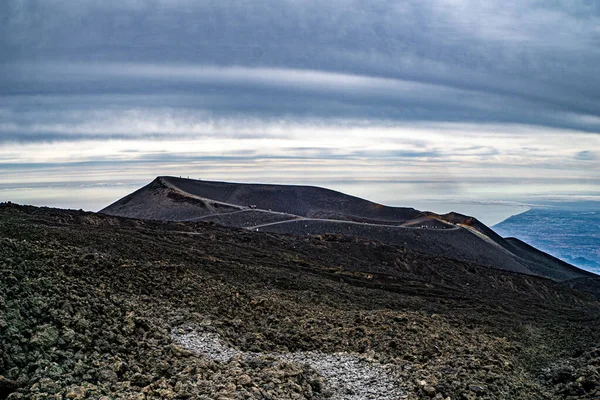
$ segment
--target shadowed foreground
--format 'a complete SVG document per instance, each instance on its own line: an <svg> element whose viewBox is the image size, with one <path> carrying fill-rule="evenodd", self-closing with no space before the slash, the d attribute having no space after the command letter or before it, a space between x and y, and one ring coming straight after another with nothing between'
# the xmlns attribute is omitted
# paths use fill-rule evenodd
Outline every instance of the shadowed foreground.
<svg viewBox="0 0 600 400"><path fill-rule="evenodd" d="M600 331L600 305L593 293L596 286L586 279L588 293L542 278L494 269L371 241L331 235L302 238L227 228L204 222L161 222L136 220L82 212L2 204L0 213L0 398L26 398L239 399L352 399L369 398L406 398L497 399L598 398L600 394L600 350L596 346ZM351 382L342 378L341 373L359 375Z"/></svg>

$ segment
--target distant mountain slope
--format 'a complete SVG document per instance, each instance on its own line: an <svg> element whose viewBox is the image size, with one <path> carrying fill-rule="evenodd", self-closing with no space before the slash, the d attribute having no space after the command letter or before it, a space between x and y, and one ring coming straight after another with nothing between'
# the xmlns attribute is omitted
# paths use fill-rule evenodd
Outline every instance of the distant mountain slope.
<svg viewBox="0 0 600 400"><path fill-rule="evenodd" d="M242 210L241 207L214 202L209 199L202 199L179 190L166 184L164 178L158 178L149 184L121 199L100 211L102 213L142 219L179 221L194 219L199 217Z"/></svg>
<svg viewBox="0 0 600 400"><path fill-rule="evenodd" d="M426 215L412 208L388 207L359 198L324 188L307 186L251 184L204 181L167 177L160 177L162 181L167 185L192 195L239 206L249 206L254 205L259 209L276 211L311 218L354 220L373 223L400 222L411 220Z"/></svg>
<svg viewBox="0 0 600 400"><path fill-rule="evenodd" d="M412 208L390 207L324 188L305 186L227 183L166 177L158 177L148 185L108 206L101 213L123 217L172 221L211 221L227 226L283 234L308 235L320 235L328 233L345 236L365 238L392 245L398 245L438 256L445 256L508 271L541 276L558 281L594 276L516 240L505 240L491 229L474 218L456 213L441 215L429 212L422 212Z"/></svg>
<svg viewBox="0 0 600 400"><path fill-rule="evenodd" d="M295 220L266 226L258 229L265 231L284 234L289 233L300 235L318 235L325 232L345 236L369 238L384 243L406 247L415 250L438 256L445 256L460 260L468 261L501 269L528 274L532 274L531 270L509 253L498 246L493 245L481 239L465 229L409 229L403 227L349 223L338 221L310 220Z"/></svg>
<svg viewBox="0 0 600 400"><path fill-rule="evenodd" d="M581 275L582 270L549 254L545 253L526 243L516 238L505 238L505 243L507 243L512 253L527 261L527 265L531 271L538 275L545 276L562 270L563 278L558 280L567 280L571 274L583 277L596 277L594 274L588 273Z"/></svg>

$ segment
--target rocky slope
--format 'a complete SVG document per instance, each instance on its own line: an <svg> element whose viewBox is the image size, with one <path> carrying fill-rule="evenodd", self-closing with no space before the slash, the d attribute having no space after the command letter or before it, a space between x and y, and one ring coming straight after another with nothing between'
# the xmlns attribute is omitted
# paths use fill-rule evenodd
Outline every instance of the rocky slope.
<svg viewBox="0 0 600 400"><path fill-rule="evenodd" d="M0 397L12 399L46 398L145 399L424 399L597 399L600 395L600 351L596 346L600 331L600 304L594 296L546 279L508 272L367 240L334 235L295 237L220 227L211 223L143 221L89 213L1 204L0 217Z"/></svg>
<svg viewBox="0 0 600 400"><path fill-rule="evenodd" d="M379 241L387 244L404 246L436 256L444 256L510 271L546 277L558 281L565 281L594 275L557 259L530 246L522 245L520 241L503 239L492 230L474 218L455 213L440 215L429 212L423 212L410 208L390 207L323 188L305 186L249 184L204 181L171 177L158 177L148 185L106 207L101 212L109 215L167 221L213 221L226 226L245 228L251 230L304 236L331 233Z"/></svg>

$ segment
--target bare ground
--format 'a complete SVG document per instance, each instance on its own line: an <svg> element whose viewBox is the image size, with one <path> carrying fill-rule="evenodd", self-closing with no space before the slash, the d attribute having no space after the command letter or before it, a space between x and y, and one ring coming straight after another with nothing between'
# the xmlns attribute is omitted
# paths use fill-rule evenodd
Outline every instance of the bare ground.
<svg viewBox="0 0 600 400"><path fill-rule="evenodd" d="M503 399L597 399L600 395L600 351L596 346L600 331L600 305L594 296L545 279L507 272L377 242L332 235L299 238L220 227L208 223L142 221L81 212L19 206L0 204L0 397L23 398L248 399L335 399L336 374L328 374L336 360L365 360L378 384L392 383L400 398ZM195 334L214 339L233 357L213 358L184 344L177 335ZM324 354L322 366L315 362L314 354ZM370 398L359 390L345 395Z"/></svg>

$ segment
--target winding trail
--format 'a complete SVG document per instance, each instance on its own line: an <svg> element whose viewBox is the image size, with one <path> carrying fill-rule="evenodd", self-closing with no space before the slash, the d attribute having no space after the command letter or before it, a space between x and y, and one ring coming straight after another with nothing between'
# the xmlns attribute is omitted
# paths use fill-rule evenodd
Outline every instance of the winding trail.
<svg viewBox="0 0 600 400"><path fill-rule="evenodd" d="M447 228L442 229L430 228L424 228L413 226L398 225L380 224L368 223L352 221L326 219L314 218L298 217L298 218L291 220L280 221L244 228L250 230L254 230L269 226L295 222L302 221L322 221L332 223L348 224L352 224L364 226L373 226L390 228L413 229L424 229L440 231L449 231L458 230L462 227L454 225Z"/></svg>
<svg viewBox="0 0 600 400"><path fill-rule="evenodd" d="M414 220L406 221L400 225L380 224L361 222L329 219L315 218L310 218L282 212L248 207L235 204L218 201L202 197L184 191L161 177L160 180L165 185L176 192L203 202L212 213L198 217L182 220L184 222L189 222L200 221L207 218L222 215L229 215L247 212L260 212L287 216L291 219L252 226L242 228L255 231L265 227L276 225L301 221L319 221L332 223L351 224L392 228L415 229L424 229L444 231L451 231L458 230L462 227L445 222L443 223L450 226L447 228L439 229L428 227L408 226L407 224L414 224L426 219L424 217ZM218 212L213 205L218 205L238 209L235 211L230 211Z"/></svg>

